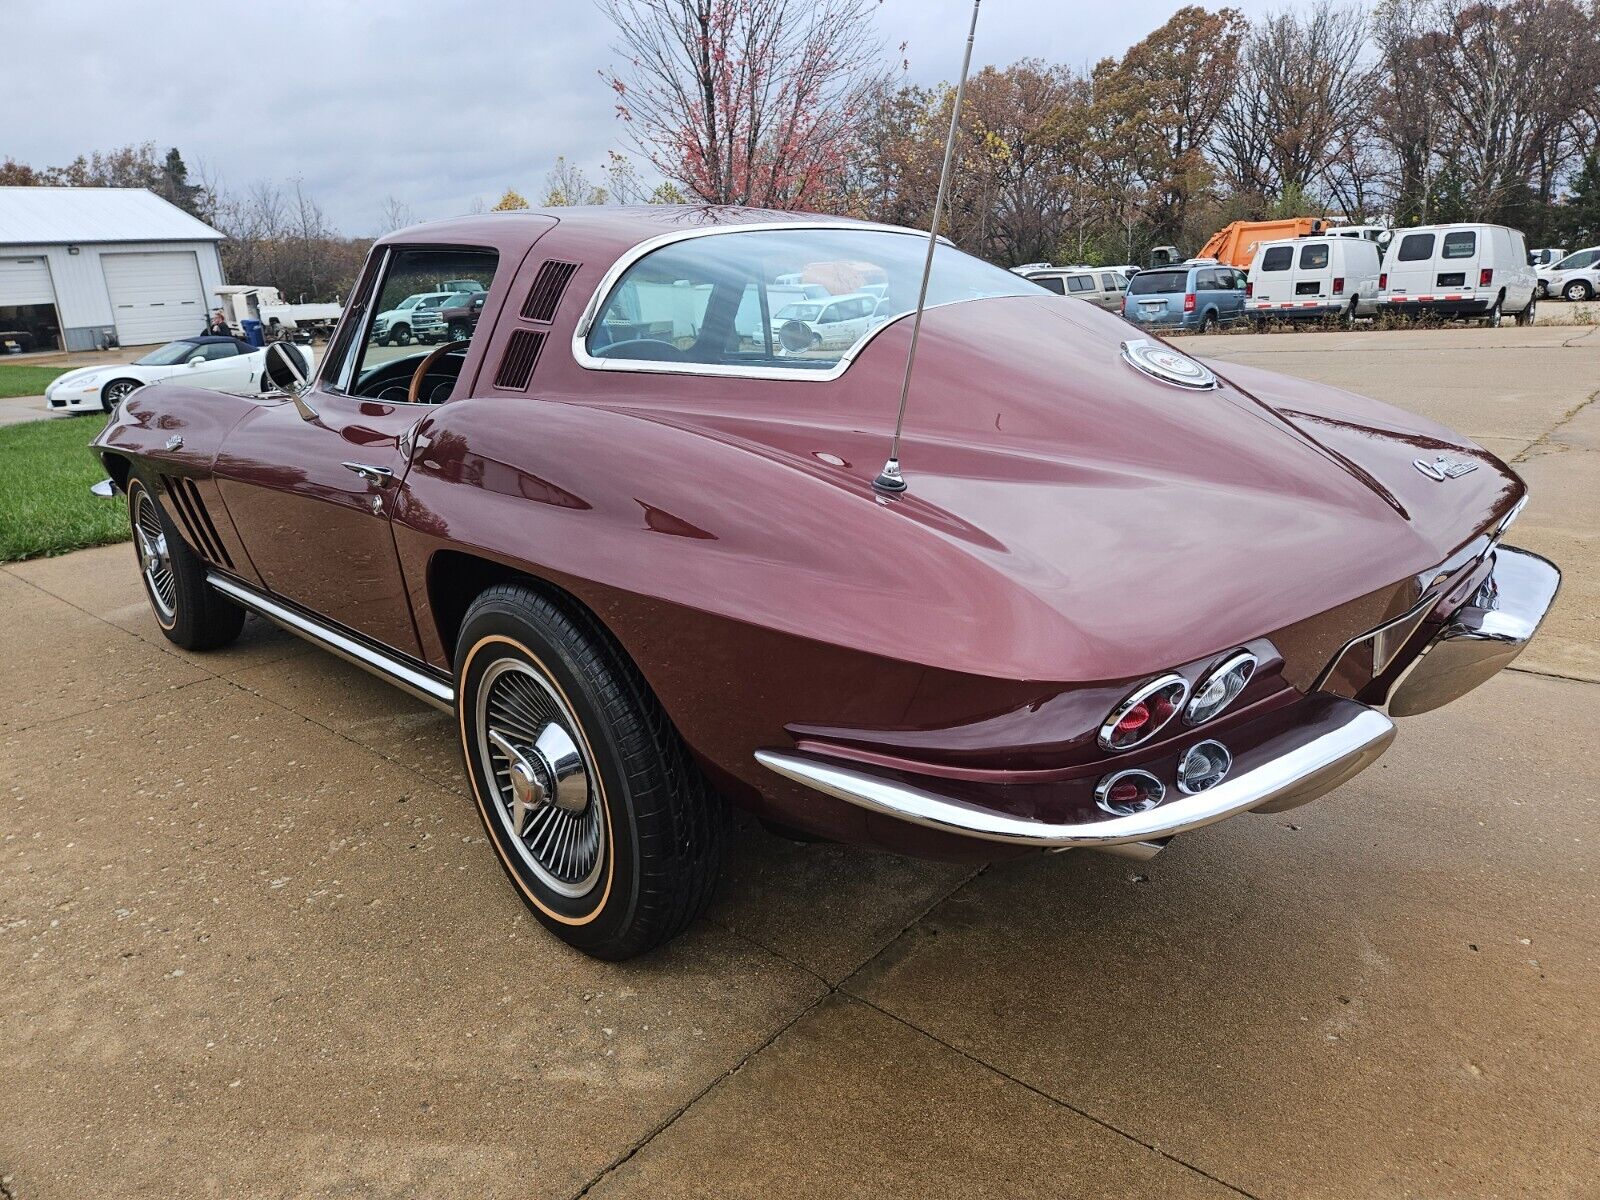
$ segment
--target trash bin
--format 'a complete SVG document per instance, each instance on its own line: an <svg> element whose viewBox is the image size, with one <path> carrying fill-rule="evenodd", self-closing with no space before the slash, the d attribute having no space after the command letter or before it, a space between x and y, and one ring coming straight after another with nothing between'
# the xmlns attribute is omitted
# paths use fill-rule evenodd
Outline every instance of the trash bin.
<svg viewBox="0 0 1600 1200"><path fill-rule="evenodd" d="M241 321L244 338L251 346L260 347L264 346L263 323L255 319L246 318Z"/></svg>

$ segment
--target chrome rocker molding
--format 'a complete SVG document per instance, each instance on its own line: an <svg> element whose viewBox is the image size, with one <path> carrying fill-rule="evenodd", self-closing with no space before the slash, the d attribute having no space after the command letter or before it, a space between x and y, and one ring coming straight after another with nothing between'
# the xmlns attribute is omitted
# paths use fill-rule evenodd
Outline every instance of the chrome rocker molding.
<svg viewBox="0 0 1600 1200"><path fill-rule="evenodd" d="M234 579L214 571L207 574L207 582L220 593L291 632L353 664L362 667L413 696L448 712L453 712L455 695L452 684L399 657L349 635L311 615L290 607Z"/></svg>
<svg viewBox="0 0 1600 1200"><path fill-rule="evenodd" d="M1291 730L1246 757L1258 760L1213 787L1131 815L1078 824L1052 824L1003 814L945 798L904 783L879 778L839 765L780 752L758 751L755 756L762 765L796 782L871 811L944 832L1006 844L1052 850L1076 848L1102 849L1137 857L1149 857L1160 848L1152 843L1255 809L1279 811L1307 802L1342 784L1377 759L1393 739L1396 727L1385 715L1353 701L1339 700L1329 706L1330 720L1319 734L1299 742Z"/></svg>
<svg viewBox="0 0 1600 1200"><path fill-rule="evenodd" d="M1470 691L1510 664L1535 634L1560 589L1561 573L1553 563L1524 549L1501 545L1493 551L1495 562L1489 576L1474 595L1455 612L1437 636L1416 657L1390 691L1386 707L1391 716L1405 717L1431 711Z"/></svg>

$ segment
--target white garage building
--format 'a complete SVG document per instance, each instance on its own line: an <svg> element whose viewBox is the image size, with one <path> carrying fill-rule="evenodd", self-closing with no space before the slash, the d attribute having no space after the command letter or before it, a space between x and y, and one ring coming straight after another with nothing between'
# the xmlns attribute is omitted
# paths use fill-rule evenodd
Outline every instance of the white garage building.
<svg viewBox="0 0 1600 1200"><path fill-rule="evenodd" d="M36 349L94 349L112 335L123 346L157 343L202 332L224 278L217 246L224 235L146 189L26 187L0 187L0 333L23 333L22 343Z"/></svg>

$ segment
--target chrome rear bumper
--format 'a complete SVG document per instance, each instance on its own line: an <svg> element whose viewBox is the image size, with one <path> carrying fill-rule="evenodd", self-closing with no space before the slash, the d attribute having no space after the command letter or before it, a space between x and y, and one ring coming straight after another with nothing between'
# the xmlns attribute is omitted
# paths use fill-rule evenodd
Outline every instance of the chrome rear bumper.
<svg viewBox="0 0 1600 1200"><path fill-rule="evenodd" d="M1301 804L1332 790L1372 763L1392 741L1396 728L1386 716L1354 701L1329 698L1321 719L1313 725L1294 728L1239 756L1234 772L1214 788L1192 795L1185 795L1144 812L1083 823L1053 824L993 811L934 794L913 785L868 774L837 763L775 751L757 751L756 760L782 776L868 810L944 832L999 843L1044 849L1094 848L1130 852L1145 858L1156 850L1143 844L1191 831L1252 809L1280 810Z"/></svg>
<svg viewBox="0 0 1600 1200"><path fill-rule="evenodd" d="M1542 556L1503 544L1494 550L1494 565L1488 578L1448 621L1436 637L1417 656L1391 689L1386 707L1391 715L1403 717L1431 711L1465 694L1510 664L1537 631L1560 588L1561 571Z"/></svg>

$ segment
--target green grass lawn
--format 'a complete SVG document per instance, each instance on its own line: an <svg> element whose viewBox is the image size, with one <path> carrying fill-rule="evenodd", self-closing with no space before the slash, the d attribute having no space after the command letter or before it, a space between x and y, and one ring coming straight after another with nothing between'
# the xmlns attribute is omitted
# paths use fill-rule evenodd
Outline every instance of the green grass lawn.
<svg viewBox="0 0 1600 1200"><path fill-rule="evenodd" d="M87 448L87 443L105 425L102 418L92 416L32 421L0 428L0 563L50 555L127 539L130 535L125 506L119 499L101 499L90 494L89 487L106 476L105 470Z"/></svg>
<svg viewBox="0 0 1600 1200"><path fill-rule="evenodd" d="M42 395L47 385L64 372L64 368L0 364L0 399L16 397Z"/></svg>

